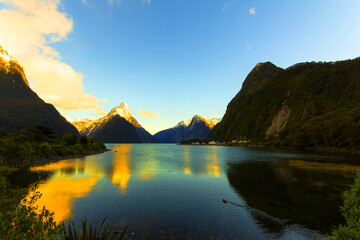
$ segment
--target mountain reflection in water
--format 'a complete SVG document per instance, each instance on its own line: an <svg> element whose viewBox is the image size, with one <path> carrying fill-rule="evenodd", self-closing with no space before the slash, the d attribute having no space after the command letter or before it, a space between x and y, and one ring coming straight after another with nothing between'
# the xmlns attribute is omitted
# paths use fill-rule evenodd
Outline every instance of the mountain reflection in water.
<svg viewBox="0 0 360 240"><path fill-rule="evenodd" d="M44 173L45 178L39 185L39 191L43 194L38 203L40 207L45 206L55 213L55 218L58 222L71 216L78 223L85 215L96 220L108 216L110 221L118 222L123 221L132 223L129 232L134 233L129 239L143 237L150 239L172 238L179 239L209 239L213 238L228 239L312 239L323 236L317 232L329 233L334 225L339 224L342 220L338 210L341 203L341 192L353 182L352 166L337 165L333 161L338 157L299 153L291 153L254 149L211 146L186 146L167 144L109 144L110 151L102 154L61 161L31 168L31 173ZM327 164L326 170L319 171L322 163L312 163L316 160L324 161L331 160L332 164ZM342 171L332 171L340 166ZM222 199L226 199L227 203L223 203ZM28 175L22 171L23 176Z"/></svg>

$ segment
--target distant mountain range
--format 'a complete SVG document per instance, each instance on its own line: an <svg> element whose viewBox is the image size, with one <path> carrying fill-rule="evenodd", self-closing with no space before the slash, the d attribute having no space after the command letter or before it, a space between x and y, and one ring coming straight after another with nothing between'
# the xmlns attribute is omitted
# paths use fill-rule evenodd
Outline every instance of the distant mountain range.
<svg viewBox="0 0 360 240"><path fill-rule="evenodd" d="M310 147L321 148L325 147L344 148L360 148L360 58L350 60L331 62L316 62L296 64L286 69L280 68L269 62L257 64L246 78L239 93L229 103L223 119L210 133L209 138L213 140L227 141L236 140L249 140L253 142L267 143L271 145L298 147Z"/></svg>
<svg viewBox="0 0 360 240"><path fill-rule="evenodd" d="M54 129L56 135L61 136L68 133L78 133L75 127L70 124L65 118L60 115L53 105L44 102L36 93L32 91L27 80L23 69L16 59L7 52L4 48L0 46L0 117L0 131L11 132L15 132L30 127L42 125Z"/></svg>
<svg viewBox="0 0 360 240"><path fill-rule="evenodd" d="M97 139L107 143L156 143L157 141L154 137L143 128L132 115L130 109L126 103L122 103L117 107L113 108L107 115L99 119L95 120L89 120L87 119L73 122L73 124L78 130L80 134L85 135L91 138Z"/></svg>
<svg viewBox="0 0 360 240"><path fill-rule="evenodd" d="M161 143L178 143L183 140L194 139L198 138L203 139L207 137L211 130L219 121L219 120L215 118L211 119L206 119L199 115L195 115L191 121L187 120L179 122L175 127L158 132L153 136Z"/></svg>

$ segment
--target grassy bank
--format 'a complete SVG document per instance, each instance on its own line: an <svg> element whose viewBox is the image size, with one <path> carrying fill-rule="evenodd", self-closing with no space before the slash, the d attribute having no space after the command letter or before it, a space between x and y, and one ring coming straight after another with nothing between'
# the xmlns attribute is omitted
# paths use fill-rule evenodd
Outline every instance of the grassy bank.
<svg viewBox="0 0 360 240"><path fill-rule="evenodd" d="M45 127L39 126L25 129L17 133L0 133L0 164L4 165L21 167L56 160L103 152L107 150L105 146L100 140L89 139L85 136L80 136L76 134L69 134L65 135L61 138L56 138L53 130Z"/></svg>
<svg viewBox="0 0 360 240"><path fill-rule="evenodd" d="M296 147L286 146L275 144L271 141L267 142L259 142L243 141L216 143L208 139L191 139L189 140L184 140L180 142L180 145L203 145L222 146L243 147L256 148L260 148L275 149L284 150L307 151L315 152L332 153L357 154L360 154L360 150L357 148L350 148L328 147Z"/></svg>

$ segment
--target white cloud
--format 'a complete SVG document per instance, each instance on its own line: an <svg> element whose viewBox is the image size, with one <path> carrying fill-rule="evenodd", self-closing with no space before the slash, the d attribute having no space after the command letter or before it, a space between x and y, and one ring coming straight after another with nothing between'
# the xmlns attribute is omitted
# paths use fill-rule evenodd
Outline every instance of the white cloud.
<svg viewBox="0 0 360 240"><path fill-rule="evenodd" d="M84 92L83 88L82 75L74 70L71 66L61 61L60 54L53 48L47 45L50 43L66 40L67 34L71 32L73 26L73 22L65 13L57 10L61 0L0 0L7 8L0 10L0 45L11 52L19 61L23 66L28 80L32 82L32 89L45 101L53 104L58 108L72 110L92 110L98 113L106 113L99 104L99 99L91 95Z"/></svg>
<svg viewBox="0 0 360 240"><path fill-rule="evenodd" d="M137 112L147 118L155 118L159 117L160 113L154 113L150 111L146 110L141 110Z"/></svg>
<svg viewBox="0 0 360 240"><path fill-rule="evenodd" d="M115 4L119 4L124 2L127 0L107 0L107 3L112 6ZM150 5L152 1L153 0L135 0L137 1L133 1L133 3L139 3L139 2L143 5Z"/></svg>
<svg viewBox="0 0 360 240"><path fill-rule="evenodd" d="M108 100L104 99L100 99L100 101L104 103L108 103Z"/></svg>
<svg viewBox="0 0 360 240"><path fill-rule="evenodd" d="M232 0L223 5L222 10L225 11L232 6L237 2L240 0Z"/></svg>
<svg viewBox="0 0 360 240"><path fill-rule="evenodd" d="M143 5L148 4L149 6L149 3L150 5L152 0L142 0L142 4L145 4Z"/></svg>
<svg viewBox="0 0 360 240"><path fill-rule="evenodd" d="M250 16L251 15L255 15L256 11L255 13L255 7L253 7L249 9Z"/></svg>
<svg viewBox="0 0 360 240"><path fill-rule="evenodd" d="M219 118L220 116L216 114L212 116L214 117L212 118Z"/></svg>
<svg viewBox="0 0 360 240"><path fill-rule="evenodd" d="M233 3L231 2L226 3L224 6L223 4L222 10L225 11L230 7L231 7Z"/></svg>

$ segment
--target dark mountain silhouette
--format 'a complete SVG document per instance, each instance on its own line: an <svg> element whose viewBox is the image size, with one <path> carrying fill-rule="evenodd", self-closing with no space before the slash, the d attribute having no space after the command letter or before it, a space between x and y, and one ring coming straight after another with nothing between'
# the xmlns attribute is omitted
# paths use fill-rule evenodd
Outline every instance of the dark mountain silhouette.
<svg viewBox="0 0 360 240"><path fill-rule="evenodd" d="M70 124L65 118L60 115L53 105L45 103L36 93L32 91L26 78L24 71L22 67L15 58L8 54L6 50L0 46L0 102L1 106L0 111L0 130L7 132L16 132L25 128L37 126L44 126L54 129L56 135L61 136L68 133L78 133L75 127Z"/></svg>

